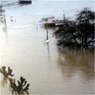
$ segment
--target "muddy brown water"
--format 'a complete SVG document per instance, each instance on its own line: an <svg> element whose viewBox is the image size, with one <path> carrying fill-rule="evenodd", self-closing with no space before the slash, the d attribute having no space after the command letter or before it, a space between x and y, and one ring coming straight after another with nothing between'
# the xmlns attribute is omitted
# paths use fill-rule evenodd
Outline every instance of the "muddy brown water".
<svg viewBox="0 0 95 95"><path fill-rule="evenodd" d="M15 75L15 78L18 80L20 76L21 76L25 77L30 84L29 93L38 94L76 94L74 95L81 94L87 94L89 95L94 93L94 53L90 52L86 54L73 52L73 53L69 52L61 54L59 53L57 48L56 45L56 40L53 36L54 29L50 29L48 30L49 34L49 44L46 44L46 30L39 25L39 20L43 17L47 16L51 16L52 11L54 11L56 6L59 5L58 1L54 3L53 7L52 8L52 3L40 1L42 2L38 3L35 0L35 3L31 6L32 5L26 6L19 6L17 5L9 7L5 7L6 11L7 29L7 31L5 31L4 26L3 24L0 24L0 67L3 66L8 66L12 68ZM9 86L9 83L6 84L6 82L2 80L2 76L0 73L0 82L1 94L10 94L11 90ZM58 13L60 9L63 8L62 2L60 2L61 3L60 7L57 9ZM49 5L52 10L51 12L51 10L46 14L48 10L47 6ZM39 5L35 7L35 4L39 4ZM56 11L55 13L52 13L57 15ZM44 10L41 9L45 8L44 9ZM10 20L13 19L13 21Z"/></svg>

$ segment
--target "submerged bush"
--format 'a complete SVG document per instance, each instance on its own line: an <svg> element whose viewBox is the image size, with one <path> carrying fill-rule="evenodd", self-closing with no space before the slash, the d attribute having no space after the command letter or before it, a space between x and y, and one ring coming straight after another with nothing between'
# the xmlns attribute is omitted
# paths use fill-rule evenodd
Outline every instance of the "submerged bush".
<svg viewBox="0 0 95 95"><path fill-rule="evenodd" d="M6 77L10 76L14 76L14 74L12 74L13 71L9 66L7 70L6 66L2 66L4 67L0 68L0 72Z"/></svg>
<svg viewBox="0 0 95 95"><path fill-rule="evenodd" d="M21 76L20 79L20 80L15 81L17 80L13 78L14 74L12 74L13 70L9 67L7 68L6 66L2 66L0 69L0 73L2 73L4 77L4 79L7 78L5 79L9 80L10 84L11 89L12 87L12 95L24 95L25 92L27 94L25 95L29 95L28 91L29 89L30 84L26 82L28 81L27 80ZM5 80L3 81L5 82Z"/></svg>

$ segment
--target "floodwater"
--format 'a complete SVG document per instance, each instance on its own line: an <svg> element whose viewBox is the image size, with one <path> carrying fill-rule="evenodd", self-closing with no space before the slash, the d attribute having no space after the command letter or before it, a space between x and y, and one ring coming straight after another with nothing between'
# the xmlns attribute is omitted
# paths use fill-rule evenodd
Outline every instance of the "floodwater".
<svg viewBox="0 0 95 95"><path fill-rule="evenodd" d="M71 6L73 10L73 4L75 4L75 8L72 12L68 13L68 11L64 11L68 14L68 16L72 15L76 8L81 5L81 9L83 6L84 8L84 3L89 7L93 6L93 2L91 3L92 5L90 6L89 2L80 3L79 2L70 2L68 5L68 2L58 1L53 1L51 2L47 0L46 1L40 0L34 0L33 4L32 5L28 5L22 6L15 4L16 5L6 6L4 7L6 11L6 15L7 31L5 31L4 24L0 23L0 67L3 66L9 66L13 71L16 80L19 80L19 77L22 76L27 79L27 80L30 84L29 91L29 93L34 94L54 94L58 95L59 94L63 95L70 94L75 95L79 94L94 95L94 54L93 52L89 52L85 54L81 53L72 52L68 52L60 53L57 48L56 44L56 40L53 35L54 30L56 29L48 29L49 43L49 44L46 43L47 31L47 30L41 27L39 22L43 17L54 16L61 18L63 13L62 13L65 9L67 6L67 10L71 10L70 6ZM0 90L1 95L6 94L12 95L11 94L11 90L9 84L5 85L4 81L1 79L2 75L0 74ZM57 10L56 11L56 6L58 6Z"/></svg>

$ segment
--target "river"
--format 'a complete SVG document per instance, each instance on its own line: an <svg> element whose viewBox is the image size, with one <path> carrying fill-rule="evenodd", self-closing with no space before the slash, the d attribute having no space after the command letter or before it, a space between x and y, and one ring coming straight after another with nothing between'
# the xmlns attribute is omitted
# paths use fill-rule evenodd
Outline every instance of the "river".
<svg viewBox="0 0 95 95"><path fill-rule="evenodd" d="M50 3L50 0L33 0L33 1L32 5L28 5L22 6L17 4L5 6L4 8L6 11L5 13L6 15L7 31L5 31L4 26L4 24L0 23L0 67L3 66L8 66L13 69L13 73L15 74L15 79L19 80L19 77L22 76L27 79L27 80L30 84L29 91L30 94L43 94L47 95L47 94L51 95L53 94L60 95L58 94L64 95L68 94L73 95L94 95L94 53L90 52L86 54L81 53L71 52L61 54L58 50L56 44L56 40L54 37L53 33L56 29L50 29L48 30L49 36L49 44L46 44L46 32L47 30L43 28L39 25L39 21L42 19L40 18L54 16L57 18L62 18L63 13L65 13L67 17L75 18L71 16L74 15L77 10L76 9L80 10L81 9L86 6L91 7L89 8L94 8L93 2L89 1L63 1L65 2L61 1L63 0L57 1L52 0ZM2 81L2 78L0 80L1 95L5 94L8 95L7 94L11 95L11 90L9 84L5 85L4 81ZM2 76L0 73L0 78Z"/></svg>

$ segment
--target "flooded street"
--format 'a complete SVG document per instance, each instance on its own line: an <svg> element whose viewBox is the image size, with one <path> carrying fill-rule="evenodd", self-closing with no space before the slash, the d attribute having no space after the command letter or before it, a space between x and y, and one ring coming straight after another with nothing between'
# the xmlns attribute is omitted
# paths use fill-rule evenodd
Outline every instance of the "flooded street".
<svg viewBox="0 0 95 95"><path fill-rule="evenodd" d="M6 15L7 31L5 31L4 24L0 23L0 67L3 66L8 66L12 68L15 75L16 80L17 79L21 76L25 77L30 84L29 93L32 94L63 94L61 95L70 94L78 95L76 94L94 95L94 53L90 52L86 54L73 52L73 53L70 52L61 54L58 50L56 44L56 39L55 39L53 34L55 30L56 29L48 29L49 37L49 44L46 43L46 38L47 36L46 31L48 31L44 28L42 28L39 22L43 17L55 16L58 18L62 18L63 13L61 12L65 12L65 14L72 17L76 10L75 9L78 8L79 10L83 8L79 8L80 5L84 7L84 3L89 6L88 7L94 6L92 1L91 6L87 3L90 1L86 2L80 2L80 3L78 7L77 5L80 1L75 2L75 1L69 3L65 1L66 2L60 1L51 1L51 2L47 0L33 0L33 4L31 5L27 5L23 6L19 5L16 4L8 7L6 6L3 8L7 11L5 13ZM3 84L2 80L2 76L0 73L0 89L1 87L0 95L10 94L11 90L8 84L4 86L1 84ZM74 12L62 11L64 10L69 10L74 9L73 11ZM75 8L69 8L73 6L73 4L75 4ZM58 6L57 10L55 7Z"/></svg>

